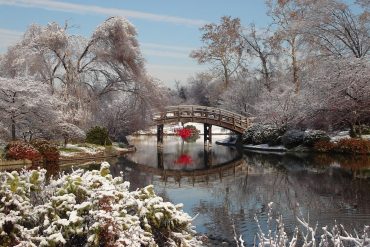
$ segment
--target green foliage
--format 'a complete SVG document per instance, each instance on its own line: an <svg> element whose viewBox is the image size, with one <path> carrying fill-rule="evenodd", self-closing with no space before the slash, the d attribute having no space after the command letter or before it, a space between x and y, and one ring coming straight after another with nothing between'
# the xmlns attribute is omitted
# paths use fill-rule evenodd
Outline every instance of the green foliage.
<svg viewBox="0 0 370 247"><path fill-rule="evenodd" d="M108 132L106 128L98 126L95 126L88 131L86 135L86 142L89 143L99 145L109 146L113 144L109 138Z"/></svg>

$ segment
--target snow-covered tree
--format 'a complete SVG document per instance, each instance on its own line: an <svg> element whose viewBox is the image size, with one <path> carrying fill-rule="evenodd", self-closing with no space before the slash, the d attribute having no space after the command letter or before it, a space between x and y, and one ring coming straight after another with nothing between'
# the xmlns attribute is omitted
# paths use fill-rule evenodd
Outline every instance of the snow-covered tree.
<svg viewBox="0 0 370 247"><path fill-rule="evenodd" d="M370 1L368 0L358 0L355 2L363 6L364 7L370 7Z"/></svg>
<svg viewBox="0 0 370 247"><path fill-rule="evenodd" d="M281 43L283 56L289 59L289 71L292 76L290 81L294 83L295 88L295 92L298 94L301 89L302 85L300 76L301 70L301 56L303 55L302 51L304 44L304 38L299 29L293 24L305 18L305 13L304 8L301 7L301 1L297 0L268 0L266 1L268 8L268 14L273 18L273 24L277 25L274 37L274 43Z"/></svg>
<svg viewBox="0 0 370 247"><path fill-rule="evenodd" d="M10 131L13 140L22 136L31 139L35 134L47 131L54 122L58 121L61 116L60 112L58 110L61 104L56 98L52 96L47 86L39 82L23 78L7 79L9 78L0 78L0 112L2 117L1 121Z"/></svg>
<svg viewBox="0 0 370 247"><path fill-rule="evenodd" d="M67 145L69 141L84 141L86 137L86 133L76 125L66 122L60 122L55 125L53 129L54 129L53 132L55 137L58 138L62 137L64 141L64 145L66 146Z"/></svg>
<svg viewBox="0 0 370 247"><path fill-rule="evenodd" d="M332 126L348 127L353 130L355 125L370 124L370 85L369 81L370 75L370 62L364 58L360 59L356 59L335 59L329 60L325 63L320 63L320 68L315 70L316 75L311 78L308 85L306 99L309 107L305 107L312 112L312 116L311 120L326 119Z"/></svg>
<svg viewBox="0 0 370 247"><path fill-rule="evenodd" d="M246 52L259 61L260 65L258 69L257 69L259 76L262 76L262 82L268 91L271 91L272 89L273 58L276 57L278 50L274 41L272 32L269 30L257 30L254 24L251 24L243 33L243 38L245 42L245 46Z"/></svg>
<svg viewBox="0 0 370 247"><path fill-rule="evenodd" d="M154 100L146 106L154 106L158 104L158 94L157 85L146 73L144 62L137 39L137 33L135 27L123 17L111 17L98 26L90 38L70 34L68 25L62 26L56 23L50 23L45 26L34 24L30 26L19 43L9 48L0 64L0 75L10 78L25 76L49 85L53 94L66 103L62 109L65 119L69 122L83 128L88 128L92 123L101 104L113 99L114 93L121 92L136 98L141 98L147 101Z"/></svg>
<svg viewBox="0 0 370 247"><path fill-rule="evenodd" d="M232 85L222 94L221 99L222 97L221 106L226 109L250 117L254 117L256 113L256 107L259 103L261 95L264 91L257 79L253 78L245 81L241 80L237 81Z"/></svg>
<svg viewBox="0 0 370 247"><path fill-rule="evenodd" d="M296 126L299 122L303 120L305 114L304 113L305 106L304 102L302 98L302 94L296 94L295 90L291 86L287 84L281 84L270 92L263 94L259 102L256 106L257 113L256 116L258 117L257 121L273 124L277 126L288 126L292 127Z"/></svg>
<svg viewBox="0 0 370 247"><path fill-rule="evenodd" d="M194 76L188 79L188 86L186 87L187 95L187 103L192 104L207 106L214 106L218 105L221 93L226 89L222 86L223 82L219 79L215 78L209 73L199 73Z"/></svg>
<svg viewBox="0 0 370 247"><path fill-rule="evenodd" d="M318 51L320 56L334 56L343 58L350 57L360 58L368 56L370 52L370 14L366 11L360 12L352 10L351 7L341 1L335 0L321 0L308 2L303 6L305 9L305 18L301 20L297 20L294 24L305 36L308 42Z"/></svg>
<svg viewBox="0 0 370 247"><path fill-rule="evenodd" d="M200 29L203 33L201 38L204 45L199 49L193 51L190 56L195 59L201 64L209 63L213 65L212 69L216 75L221 77L224 81L226 87L228 86L232 78L241 67L243 54L243 40L241 37L241 25L239 17L234 19L228 16L221 17L221 23L217 24L213 23L207 24Z"/></svg>

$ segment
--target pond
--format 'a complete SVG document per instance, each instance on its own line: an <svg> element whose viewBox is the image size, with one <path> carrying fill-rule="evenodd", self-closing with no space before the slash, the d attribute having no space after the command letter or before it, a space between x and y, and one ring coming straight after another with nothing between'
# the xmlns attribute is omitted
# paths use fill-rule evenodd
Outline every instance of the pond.
<svg viewBox="0 0 370 247"><path fill-rule="evenodd" d="M220 239L233 239L233 225L238 234L242 234L244 239L248 244L253 243L255 234L258 230L254 217L257 216L261 224L262 228L266 229L266 223L269 202L274 202L274 214L282 215L288 234L292 234L297 223L296 216L302 214L314 225L318 222L319 226L327 225L332 226L336 222L342 224L349 230L355 229L362 230L364 225L370 225L370 156L347 156L275 154L260 153L243 151L230 147L213 144L211 148L204 148L202 137L193 143L187 143L175 136L168 136L164 138L164 147L158 150L155 136L139 136L130 138L130 143L137 147L137 152L118 159L111 167L112 173L116 176L122 176L131 183L131 189L139 188L150 184L154 184L157 194L174 203L183 203L185 211L192 216L198 215L194 221L197 232L213 236ZM227 137L214 135L213 141Z"/></svg>

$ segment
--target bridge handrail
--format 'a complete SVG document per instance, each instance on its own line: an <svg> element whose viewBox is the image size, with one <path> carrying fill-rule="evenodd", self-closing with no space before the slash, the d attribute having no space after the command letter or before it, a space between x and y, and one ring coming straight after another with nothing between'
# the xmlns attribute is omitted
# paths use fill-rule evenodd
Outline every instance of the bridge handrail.
<svg viewBox="0 0 370 247"><path fill-rule="evenodd" d="M179 121L182 119L182 121L190 120L190 122L212 123L217 125L240 133L244 130L250 126L251 119L245 116L226 110L219 108L203 106L195 105L180 105L178 106L171 106L164 108L161 112L153 113L152 119L158 123L172 122L176 120Z"/></svg>
<svg viewBox="0 0 370 247"><path fill-rule="evenodd" d="M170 106L166 107L164 112L159 112L155 114L165 113L169 113L169 111L174 110L175 112L178 111L183 111L187 110L198 111L202 110L208 112L220 113L223 115L231 117L237 117L241 119L242 120L246 120L249 118L248 117L223 109L219 108L203 106L195 105L181 105L177 106Z"/></svg>

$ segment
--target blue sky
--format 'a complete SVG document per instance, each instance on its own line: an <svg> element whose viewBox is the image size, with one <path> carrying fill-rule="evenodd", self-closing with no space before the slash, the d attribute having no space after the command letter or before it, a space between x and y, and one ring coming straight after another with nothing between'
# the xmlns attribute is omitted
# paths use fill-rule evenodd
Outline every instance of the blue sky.
<svg viewBox="0 0 370 247"><path fill-rule="evenodd" d="M125 17L136 26L143 53L147 62L147 69L151 75L161 80L168 85L172 85L176 79L185 82L187 78L195 73L205 69L204 65L200 67L193 59L189 58L190 51L201 46L199 27L210 22L218 22L221 16L228 15L240 18L245 25L254 22L259 28L267 25L270 21L267 15L264 0L231 0L227 1L219 0L130 0L95 0L91 1L81 0L77 1L27 0L0 0L0 53L5 52L7 46L18 40L22 34L31 23L46 24L53 21L63 24L67 20L71 28L71 32L89 37L97 25L104 21L107 17L120 15Z"/></svg>

